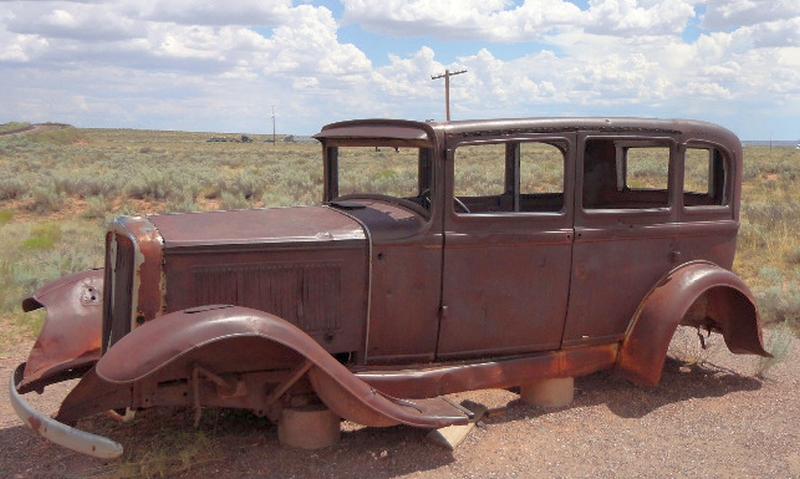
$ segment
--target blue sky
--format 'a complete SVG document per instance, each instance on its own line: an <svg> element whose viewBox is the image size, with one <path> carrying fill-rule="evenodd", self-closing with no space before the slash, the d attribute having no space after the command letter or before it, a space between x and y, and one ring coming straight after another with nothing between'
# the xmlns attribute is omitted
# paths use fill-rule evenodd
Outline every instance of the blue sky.
<svg viewBox="0 0 800 479"><path fill-rule="evenodd" d="M0 1L0 121L63 122L82 127L112 127L254 133L270 132L273 105L280 133L313 134L325 123L350 118L378 117L444 119L444 82L430 77L447 69L469 71L452 79L451 112L453 119L540 116L635 116L700 119L721 123L745 139L800 139L800 0L515 0L241 0L226 3L204 0Z"/></svg>

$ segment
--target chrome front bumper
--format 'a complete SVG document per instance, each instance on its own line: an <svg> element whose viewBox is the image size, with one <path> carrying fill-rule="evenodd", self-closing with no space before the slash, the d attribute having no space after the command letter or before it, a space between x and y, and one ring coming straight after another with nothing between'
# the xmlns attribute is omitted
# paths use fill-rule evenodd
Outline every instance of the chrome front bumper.
<svg viewBox="0 0 800 479"><path fill-rule="evenodd" d="M33 408L17 391L16 385L21 379L25 364L20 364L11 376L9 386L9 395L10 401L17 415L27 426L40 435L52 442L77 452L104 459L116 458L122 455L123 451L122 445L110 439L71 427L55 420Z"/></svg>

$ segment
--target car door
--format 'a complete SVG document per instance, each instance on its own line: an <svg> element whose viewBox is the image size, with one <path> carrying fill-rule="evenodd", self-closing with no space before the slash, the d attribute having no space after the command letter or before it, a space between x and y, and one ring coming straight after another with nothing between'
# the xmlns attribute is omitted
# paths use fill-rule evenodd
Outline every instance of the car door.
<svg viewBox="0 0 800 479"><path fill-rule="evenodd" d="M533 351L558 349L561 342L568 300L573 236L572 219L573 150L575 135L525 135L513 138L461 139L448 145L446 206L441 316L437 349L437 358L466 358L490 355L510 355Z"/></svg>
<svg viewBox="0 0 800 479"><path fill-rule="evenodd" d="M564 347L615 342L621 340L640 302L657 281L680 262L676 237L678 230L675 185L677 181L675 163L677 139L674 134L662 133L615 134L581 134L579 138L578 175L576 183L575 234L570 300L563 342Z"/></svg>

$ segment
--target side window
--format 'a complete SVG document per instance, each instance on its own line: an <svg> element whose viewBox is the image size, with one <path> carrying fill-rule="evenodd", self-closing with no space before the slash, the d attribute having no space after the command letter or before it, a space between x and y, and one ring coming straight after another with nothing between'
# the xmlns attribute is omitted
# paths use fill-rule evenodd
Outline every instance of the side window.
<svg viewBox="0 0 800 479"><path fill-rule="evenodd" d="M724 206L729 203L725 193L728 179L729 164L722 152L715 148L709 147L688 147L684 159L684 183L683 202L686 207L711 205Z"/></svg>
<svg viewBox="0 0 800 479"><path fill-rule="evenodd" d="M551 144L536 142L524 142L519 144L520 158L520 211L550 211L554 212L562 210L563 204L565 179L564 168L565 156L562 150Z"/></svg>
<svg viewBox="0 0 800 479"><path fill-rule="evenodd" d="M584 209L630 209L665 208L669 206L669 170L671 149L669 143L663 142L596 139L587 141L584 154L583 205Z"/></svg>
<svg viewBox="0 0 800 479"><path fill-rule="evenodd" d="M551 143L539 141L516 141L510 142L459 146L455 152L455 178L454 182L455 208L457 213L526 212L557 212L562 210L564 194L564 167L565 155L563 148Z"/></svg>
<svg viewBox="0 0 800 479"><path fill-rule="evenodd" d="M480 145L468 145L457 147L455 154L455 171L454 194L463 201L468 201L476 206L477 198L499 197L503 195L505 188L505 144L482 144Z"/></svg>

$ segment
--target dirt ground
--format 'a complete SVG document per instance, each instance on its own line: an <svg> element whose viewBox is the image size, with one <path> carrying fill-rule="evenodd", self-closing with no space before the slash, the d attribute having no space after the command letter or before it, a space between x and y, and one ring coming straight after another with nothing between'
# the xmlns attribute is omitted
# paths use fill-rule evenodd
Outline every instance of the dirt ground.
<svg viewBox="0 0 800 479"><path fill-rule="evenodd" d="M570 407L548 410L524 405L513 392L501 390L483 391L455 396L457 400L469 399L495 409L492 416L479 423L462 444L452 452L426 442L424 431L406 427L371 429L345 423L340 443L325 449L310 451L279 447L275 427L249 416L223 411L206 411L199 433L191 426L191 413L150 412L125 425L100 416L81 421L78 427L110 437L125 444L126 454L120 459L106 461L85 457L46 442L21 425L7 400L0 401L0 478L41 478L170 477L230 479L237 478L744 478L800 478L800 341L791 338L787 356L759 376L759 358L729 354L720 336L711 337L709 350L699 350L695 333L690 330L674 340L659 387L642 389L605 372L576 379L575 400ZM69 385L58 385L31 399L41 410L54 411ZM6 382L31 345L23 343L0 359L0 372ZM163 463L171 456L172 465L186 462L188 470L161 474L151 464ZM174 441L200 449L196 455L171 452L169 444Z"/></svg>

